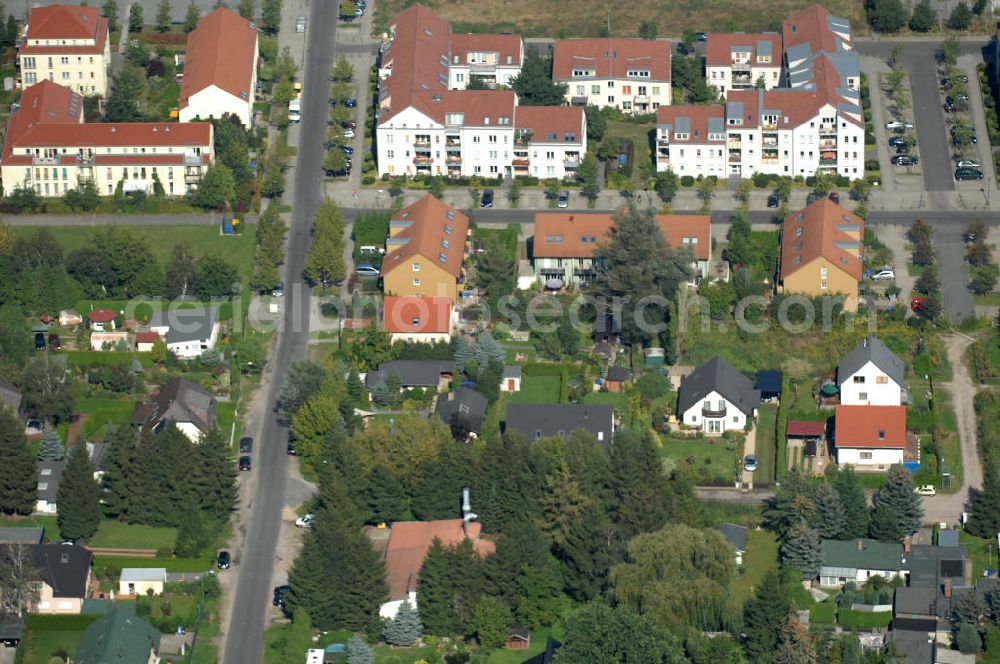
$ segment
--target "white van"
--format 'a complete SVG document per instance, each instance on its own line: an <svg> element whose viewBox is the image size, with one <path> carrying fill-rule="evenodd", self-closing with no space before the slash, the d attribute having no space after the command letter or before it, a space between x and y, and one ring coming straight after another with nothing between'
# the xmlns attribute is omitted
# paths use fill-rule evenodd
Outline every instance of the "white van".
<svg viewBox="0 0 1000 664"><path fill-rule="evenodd" d="M289 102L289 121L292 123L298 123L301 119L301 97L297 97Z"/></svg>

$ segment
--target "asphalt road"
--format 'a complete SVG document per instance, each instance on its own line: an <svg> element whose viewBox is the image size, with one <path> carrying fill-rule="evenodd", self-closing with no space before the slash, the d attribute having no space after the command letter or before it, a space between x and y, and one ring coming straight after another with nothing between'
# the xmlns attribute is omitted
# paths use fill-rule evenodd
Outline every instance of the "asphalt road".
<svg viewBox="0 0 1000 664"><path fill-rule="evenodd" d="M252 664L260 661L265 617L272 598L270 583L285 497L289 458L286 454L287 429L279 423L272 410L289 364L307 355L309 328L309 289L302 281L303 266L310 242L311 218L321 203L321 166L323 155L322 140L300 141L293 181L293 208L285 277L286 290L283 329L278 332L275 351L272 356L267 401L268 414L264 418L256 460L256 488L247 521L247 534L237 571L239 575L227 637L224 664ZM305 78L301 132L305 136L324 136L327 112L328 73L333 66L338 4L330 2L312 2L310 12L310 36L304 64Z"/></svg>
<svg viewBox="0 0 1000 664"><path fill-rule="evenodd" d="M189 4L196 4L202 11L202 15L209 13L216 4L216 0L170 0L172 20L179 23L184 20ZM67 4L77 4L66 0L15 0L7 2L7 10L19 18L27 15L29 9L33 7ZM134 0L143 6L144 19L147 24L154 24L160 0ZM130 0L118 0L120 15L120 22L124 23L127 19ZM91 6L98 6L103 3L91 2ZM229 2L231 8L237 3Z"/></svg>
<svg viewBox="0 0 1000 664"><path fill-rule="evenodd" d="M944 307L953 323L959 323L974 315L974 307L972 295L968 289L969 277L968 267L965 258L966 248L963 239L964 225L935 225L934 242L937 252L938 267L941 278L941 294Z"/></svg>

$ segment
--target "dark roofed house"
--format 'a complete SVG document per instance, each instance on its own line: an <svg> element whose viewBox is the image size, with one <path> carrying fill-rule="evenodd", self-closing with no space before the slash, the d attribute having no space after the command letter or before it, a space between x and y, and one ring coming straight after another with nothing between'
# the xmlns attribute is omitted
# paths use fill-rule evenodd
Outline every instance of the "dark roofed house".
<svg viewBox="0 0 1000 664"><path fill-rule="evenodd" d="M59 544L40 544L31 546L33 561L41 577L41 591L39 595L38 613L77 614L81 612L83 601L89 595L92 555L88 549L75 544Z"/></svg>
<svg viewBox="0 0 1000 664"><path fill-rule="evenodd" d="M160 660L156 655L160 644L160 633L147 622L136 615L134 604L117 603L110 611L93 622L82 633L74 660L75 664L109 664L124 663L146 664Z"/></svg>
<svg viewBox="0 0 1000 664"><path fill-rule="evenodd" d="M52 514L57 513L57 498L65 463L64 461L39 461L37 465L37 491L35 511Z"/></svg>
<svg viewBox="0 0 1000 664"><path fill-rule="evenodd" d="M902 575L905 569L903 545L896 543L885 543L870 539L859 538L851 540L823 540L821 546L820 585L826 587L840 587L849 582L862 585L873 576L881 576L887 579Z"/></svg>
<svg viewBox="0 0 1000 664"><path fill-rule="evenodd" d="M506 432L519 432L529 441L551 436L565 437L573 431L583 429L594 435L599 443L606 444L611 441L615 427L613 406L607 405L562 404L508 404L504 426Z"/></svg>
<svg viewBox="0 0 1000 664"><path fill-rule="evenodd" d="M173 378L152 400L137 404L133 413L132 424L149 431L159 431L165 426L172 423L193 442L198 442L202 436L215 426L218 406L215 398L198 384L184 378Z"/></svg>
<svg viewBox="0 0 1000 664"><path fill-rule="evenodd" d="M762 401L767 401L780 398L782 391L782 387L783 375L781 371L773 370L762 370L757 372L756 377L756 388L760 393Z"/></svg>
<svg viewBox="0 0 1000 664"><path fill-rule="evenodd" d="M605 381L605 386L609 392L620 392L631 379L631 373L627 368L618 366L609 367Z"/></svg>
<svg viewBox="0 0 1000 664"><path fill-rule="evenodd" d="M369 391L379 384L384 382L393 372L399 376L402 389L411 389L415 387L428 388L436 391L444 379L449 381L455 370L454 362L437 360L393 360L379 364L378 370L368 372L365 377L365 384Z"/></svg>
<svg viewBox="0 0 1000 664"><path fill-rule="evenodd" d="M903 361L875 336L869 336L840 360L837 367L837 383L840 390L840 403L844 405L899 406L906 404L905 385L905 367Z"/></svg>
<svg viewBox="0 0 1000 664"><path fill-rule="evenodd" d="M509 631L504 647L508 649L527 649L530 645L530 630L525 627L512 627Z"/></svg>
<svg viewBox="0 0 1000 664"><path fill-rule="evenodd" d="M547 639L544 651L522 662L522 664L553 664L555 661L555 654L561 646L561 643L549 635Z"/></svg>
<svg viewBox="0 0 1000 664"><path fill-rule="evenodd" d="M0 544L41 544L44 534L44 528L40 527L0 527Z"/></svg>
<svg viewBox="0 0 1000 664"><path fill-rule="evenodd" d="M743 431L755 416L760 402L760 392L754 388L751 380L717 355L682 379L679 391L677 411L683 425L701 429L706 435L719 435L730 430Z"/></svg>
<svg viewBox="0 0 1000 664"><path fill-rule="evenodd" d="M747 533L747 527L734 524L727 524L720 524L717 529L727 540L733 547L735 551L736 565L742 565L743 559L743 555L746 549Z"/></svg>
<svg viewBox="0 0 1000 664"><path fill-rule="evenodd" d="M455 391L439 395L435 411L439 418L451 427L453 434L456 438L465 439L470 436L477 437L482 431L482 425L489 403L485 396L473 389L466 387L460 387Z"/></svg>

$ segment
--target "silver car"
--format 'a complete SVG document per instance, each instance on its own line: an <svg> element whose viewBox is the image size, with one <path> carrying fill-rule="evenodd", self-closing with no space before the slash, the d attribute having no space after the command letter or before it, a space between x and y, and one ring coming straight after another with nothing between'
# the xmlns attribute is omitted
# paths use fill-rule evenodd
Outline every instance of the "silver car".
<svg viewBox="0 0 1000 664"><path fill-rule="evenodd" d="M876 272L871 275L871 279L876 281L885 280L895 280L894 270L889 268L885 268Z"/></svg>
<svg viewBox="0 0 1000 664"><path fill-rule="evenodd" d="M981 166L980 162L976 160L970 159L962 159L957 162L957 168L980 168Z"/></svg>
<svg viewBox="0 0 1000 664"><path fill-rule="evenodd" d="M569 195L568 191L564 191L559 194L557 201L557 208L567 208L569 200Z"/></svg>

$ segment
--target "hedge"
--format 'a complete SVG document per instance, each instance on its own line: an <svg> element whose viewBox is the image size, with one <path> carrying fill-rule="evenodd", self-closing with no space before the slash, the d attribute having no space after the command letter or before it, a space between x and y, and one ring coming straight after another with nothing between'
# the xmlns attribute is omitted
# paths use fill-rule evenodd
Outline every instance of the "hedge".
<svg viewBox="0 0 1000 664"><path fill-rule="evenodd" d="M92 622L101 617L101 614L28 614L26 621L26 627L31 630L40 631L81 631L87 628Z"/></svg>
<svg viewBox="0 0 1000 664"><path fill-rule="evenodd" d="M891 611L887 612L880 612L876 613L857 611L847 608L840 608L838 616L838 621L840 625L857 629L862 629L883 628L888 627L892 620L893 615Z"/></svg>
<svg viewBox="0 0 1000 664"><path fill-rule="evenodd" d="M205 558L141 557L137 558L105 556L94 556L93 569L103 578L119 578L123 568L145 568L164 567L169 572L206 572L211 568L212 562Z"/></svg>

